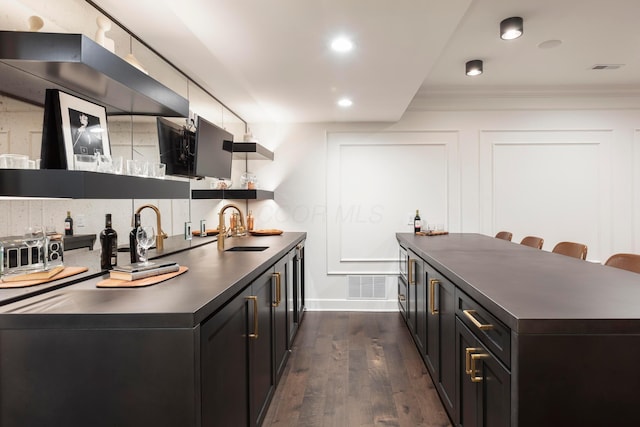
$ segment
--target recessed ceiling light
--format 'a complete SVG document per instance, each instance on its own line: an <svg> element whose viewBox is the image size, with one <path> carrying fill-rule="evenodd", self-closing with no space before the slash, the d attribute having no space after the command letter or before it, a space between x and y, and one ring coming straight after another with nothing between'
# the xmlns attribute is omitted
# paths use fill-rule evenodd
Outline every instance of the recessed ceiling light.
<svg viewBox="0 0 640 427"><path fill-rule="evenodd" d="M539 43L537 47L541 49L551 49L559 46L563 43L562 42L561 40L553 39L551 40L547 40L540 43Z"/></svg>
<svg viewBox="0 0 640 427"><path fill-rule="evenodd" d="M346 37L341 36L336 38L331 42L331 49L337 52L347 52L353 49L353 42L349 39Z"/></svg>
<svg viewBox="0 0 640 427"><path fill-rule="evenodd" d="M353 103L351 99L347 98L343 98L338 101L338 106L346 108L352 106Z"/></svg>

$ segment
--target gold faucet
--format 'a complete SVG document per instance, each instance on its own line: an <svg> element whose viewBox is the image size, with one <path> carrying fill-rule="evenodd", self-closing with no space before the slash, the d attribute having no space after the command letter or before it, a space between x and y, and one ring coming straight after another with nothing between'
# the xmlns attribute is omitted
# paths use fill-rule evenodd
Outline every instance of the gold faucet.
<svg viewBox="0 0 640 427"><path fill-rule="evenodd" d="M237 205L233 204L227 204L220 210L219 214L218 237L217 242L219 250L224 250L224 243L226 236L225 219L224 212L229 208L233 208L238 211L240 219L240 226L243 230L245 226L243 214L241 210Z"/></svg>
<svg viewBox="0 0 640 427"><path fill-rule="evenodd" d="M162 230L161 221L161 214L159 210L156 206L149 204L145 204L137 209L134 213L139 214L143 209L148 208L152 209L156 214L157 219L156 236L156 250L162 251L164 246L163 241L169 236Z"/></svg>

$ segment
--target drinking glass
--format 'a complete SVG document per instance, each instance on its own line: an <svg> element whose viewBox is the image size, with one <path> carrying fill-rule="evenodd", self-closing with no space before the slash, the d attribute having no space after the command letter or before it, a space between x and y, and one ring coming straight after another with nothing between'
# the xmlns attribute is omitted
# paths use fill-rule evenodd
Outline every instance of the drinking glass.
<svg viewBox="0 0 640 427"><path fill-rule="evenodd" d="M45 241L45 235L44 230L42 226L26 226L24 232L24 236L23 240L25 244L29 247L31 254L33 254L33 248L37 248L37 259L29 265L29 269L44 269L44 264L41 260L41 249L44 245Z"/></svg>
<svg viewBox="0 0 640 427"><path fill-rule="evenodd" d="M137 250L140 257L140 263L143 265L149 265L150 263L147 257L147 250L152 246L155 241L155 229L151 226L142 226L144 227L139 227L136 233L137 246Z"/></svg>

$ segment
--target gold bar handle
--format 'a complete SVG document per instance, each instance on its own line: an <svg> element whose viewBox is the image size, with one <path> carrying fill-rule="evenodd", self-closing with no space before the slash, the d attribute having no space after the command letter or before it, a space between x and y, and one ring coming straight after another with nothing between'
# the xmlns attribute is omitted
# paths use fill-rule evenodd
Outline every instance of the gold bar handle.
<svg viewBox="0 0 640 427"><path fill-rule="evenodd" d="M411 258L409 259L408 270L408 277L409 285L415 285L415 274L411 274L413 270L414 272L416 260Z"/></svg>
<svg viewBox="0 0 640 427"><path fill-rule="evenodd" d="M487 330L491 330L495 327L491 324L483 324L478 321L474 316L475 313L476 315L476 310L463 310L464 315L479 329L483 331Z"/></svg>
<svg viewBox="0 0 640 427"><path fill-rule="evenodd" d="M465 351L465 371L467 375L471 375L473 371L471 369L471 355L482 350L481 348L466 348Z"/></svg>
<svg viewBox="0 0 640 427"><path fill-rule="evenodd" d="M485 359L489 357L489 355L488 354L480 353L475 353L477 354L472 354L471 356L470 371L471 369L470 376L471 382L475 382L475 383L484 381L483 380L483 376L482 375L478 376L476 375L478 370L476 366L476 360L481 359Z"/></svg>
<svg viewBox="0 0 640 427"><path fill-rule="evenodd" d="M277 272L272 274L272 278L276 278L276 301L272 303L273 308L274 307L279 307L279 306L281 302L281 272Z"/></svg>
<svg viewBox="0 0 640 427"><path fill-rule="evenodd" d="M253 308L254 316L254 333L249 333L249 338L256 339L258 339L258 297L256 296L247 296L246 299L249 300L253 301L254 309Z"/></svg>
<svg viewBox="0 0 640 427"><path fill-rule="evenodd" d="M430 282L430 309L431 315L435 315L439 314L439 310L435 308L435 290L436 286L440 284L439 280L435 279L431 279Z"/></svg>

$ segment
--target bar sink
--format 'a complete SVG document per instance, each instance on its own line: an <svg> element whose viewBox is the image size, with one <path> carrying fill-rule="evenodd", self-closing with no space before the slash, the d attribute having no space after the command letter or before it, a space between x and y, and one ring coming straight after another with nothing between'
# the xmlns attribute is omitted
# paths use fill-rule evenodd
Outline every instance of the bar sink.
<svg viewBox="0 0 640 427"><path fill-rule="evenodd" d="M268 249L268 247L266 246L236 246L225 250L226 253L228 251L233 252L259 252Z"/></svg>

